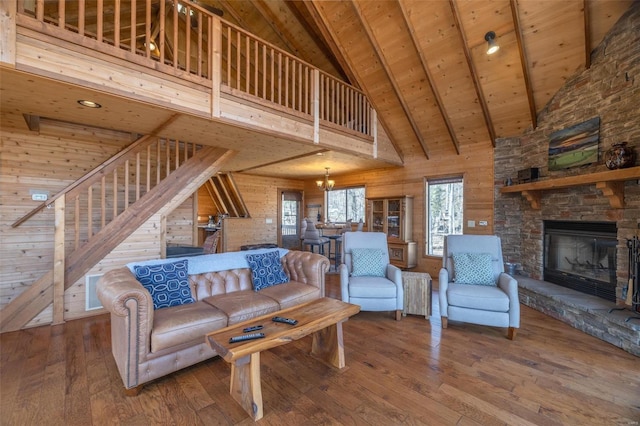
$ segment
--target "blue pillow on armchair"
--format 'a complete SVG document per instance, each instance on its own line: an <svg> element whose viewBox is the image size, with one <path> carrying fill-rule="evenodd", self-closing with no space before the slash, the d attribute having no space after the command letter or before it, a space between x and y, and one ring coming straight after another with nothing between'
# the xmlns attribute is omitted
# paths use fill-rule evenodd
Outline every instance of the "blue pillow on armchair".
<svg viewBox="0 0 640 426"><path fill-rule="evenodd" d="M453 253L454 274L456 283L465 284L495 286L496 284L493 271L492 256L490 253Z"/></svg>
<svg viewBox="0 0 640 426"><path fill-rule="evenodd" d="M141 266L135 266L134 270L137 280L148 290L152 297L154 309L157 309L196 302L192 295L188 280L188 260L184 259L176 262Z"/></svg>

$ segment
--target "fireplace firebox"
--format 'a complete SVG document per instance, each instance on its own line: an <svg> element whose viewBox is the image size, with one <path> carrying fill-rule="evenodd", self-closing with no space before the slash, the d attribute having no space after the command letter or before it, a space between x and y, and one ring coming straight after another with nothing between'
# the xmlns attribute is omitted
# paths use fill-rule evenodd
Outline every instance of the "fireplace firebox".
<svg viewBox="0 0 640 426"><path fill-rule="evenodd" d="M588 294L597 296L610 301L616 301L616 287L617 283L616 274L617 226L615 222L544 221L544 280Z"/></svg>

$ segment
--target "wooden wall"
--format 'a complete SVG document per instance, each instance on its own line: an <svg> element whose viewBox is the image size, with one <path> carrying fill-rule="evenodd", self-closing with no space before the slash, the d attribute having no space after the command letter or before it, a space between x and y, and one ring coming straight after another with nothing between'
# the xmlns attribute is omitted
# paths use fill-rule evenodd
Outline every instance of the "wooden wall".
<svg viewBox="0 0 640 426"><path fill-rule="evenodd" d="M494 186L493 149L488 140L485 146L478 144L464 148L460 155L439 156L437 160L427 160L421 152L408 153L405 157L406 166L399 168L392 168L347 175L332 175L337 188L352 186L365 185L367 197L379 197L405 195L412 195L414 199L413 224L413 240L418 242L418 266L413 270L431 273L432 279L436 279L442 263L441 257L425 256L425 209L424 182L426 178L463 175L464 179L464 234L492 234L494 227L493 218ZM307 180L305 184L305 215L313 214L315 208L308 208L309 205L321 204L324 208L324 194L316 188L315 180ZM469 220L475 221L476 227L471 228L467 226ZM477 225L481 221L488 221L488 226L481 227Z"/></svg>
<svg viewBox="0 0 640 426"><path fill-rule="evenodd" d="M246 244L277 243L278 207L278 188L297 190L304 190L304 182L300 180L275 178L243 174L234 174L234 178L250 214L250 218L229 218L225 219L223 239L223 247L225 251L239 250L241 246Z"/></svg>

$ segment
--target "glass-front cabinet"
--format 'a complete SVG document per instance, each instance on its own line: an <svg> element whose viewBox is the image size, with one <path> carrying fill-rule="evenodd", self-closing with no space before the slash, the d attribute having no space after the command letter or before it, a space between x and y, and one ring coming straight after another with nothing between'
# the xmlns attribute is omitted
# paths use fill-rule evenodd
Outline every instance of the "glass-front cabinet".
<svg viewBox="0 0 640 426"><path fill-rule="evenodd" d="M368 230L374 232L384 232L387 236L389 246L391 263L402 268L408 268L415 267L417 263L417 243L412 240L412 225L413 197L407 196L399 196L401 197L375 198L368 199L367 207L368 209Z"/></svg>

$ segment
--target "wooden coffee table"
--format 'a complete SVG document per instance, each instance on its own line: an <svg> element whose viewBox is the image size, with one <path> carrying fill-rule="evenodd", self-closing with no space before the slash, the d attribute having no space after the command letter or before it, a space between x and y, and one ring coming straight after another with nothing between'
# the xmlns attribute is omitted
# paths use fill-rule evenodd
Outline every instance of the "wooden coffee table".
<svg viewBox="0 0 640 426"><path fill-rule="evenodd" d="M248 413L255 421L263 417L263 409L260 374L260 352L297 340L313 333L311 354L337 368L342 369L345 365L342 326L343 322L360 311L361 307L330 298L320 298L305 304L259 317L207 334L207 340L223 359L231 364L230 394ZM243 328L256 325L263 325L264 329L257 331L265 334L265 338L230 344L229 339L234 336L244 335ZM288 324L271 322L274 316L296 319L298 323L294 326Z"/></svg>

